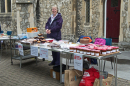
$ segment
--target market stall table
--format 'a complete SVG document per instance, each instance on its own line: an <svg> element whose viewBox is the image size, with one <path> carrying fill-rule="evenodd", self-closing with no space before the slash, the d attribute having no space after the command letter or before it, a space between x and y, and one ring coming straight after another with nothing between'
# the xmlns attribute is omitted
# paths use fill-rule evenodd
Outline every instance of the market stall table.
<svg viewBox="0 0 130 86"><path fill-rule="evenodd" d="M102 83L102 79L101 75L102 77L102 72L100 71L103 71L103 66L102 68L103 64L102 63L104 59L108 58L113 57L115 56L114 61L114 68L115 82L115 86L117 86L117 55L121 54L121 52L119 51L117 52L111 53L106 55L98 56L99 57L88 55L82 54L84 59L84 57L85 57L97 59L99 60L99 64L100 78L100 83ZM64 53L66 55L70 54L74 54L74 52L70 52L70 50L68 49L59 49L53 48L53 49L49 47L45 46L47 47L43 46L40 46L40 45L36 47L40 48L44 48L47 49L51 51L60 52L62 55ZM60 83L62 83L62 57L60 57ZM70 59L67 55L66 58L66 66L67 64L66 69L68 69L68 60ZM25 45L23 46L29 46L27 45L23 44ZM102 86L102 84L99 85ZM32 45L35 46L37 45Z"/></svg>

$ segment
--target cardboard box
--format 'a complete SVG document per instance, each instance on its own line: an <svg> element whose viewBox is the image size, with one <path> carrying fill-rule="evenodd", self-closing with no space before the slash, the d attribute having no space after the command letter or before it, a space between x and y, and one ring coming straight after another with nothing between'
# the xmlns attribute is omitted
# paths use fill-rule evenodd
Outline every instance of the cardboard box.
<svg viewBox="0 0 130 86"><path fill-rule="evenodd" d="M27 32L37 32L38 31L37 27L30 27L32 28L27 28Z"/></svg>
<svg viewBox="0 0 130 86"><path fill-rule="evenodd" d="M83 67L83 71L89 70L84 68Z"/></svg>
<svg viewBox="0 0 130 86"><path fill-rule="evenodd" d="M60 72L57 72L52 69L50 69L50 76L55 79L58 80L60 80ZM64 72L62 72L62 82L64 82Z"/></svg>

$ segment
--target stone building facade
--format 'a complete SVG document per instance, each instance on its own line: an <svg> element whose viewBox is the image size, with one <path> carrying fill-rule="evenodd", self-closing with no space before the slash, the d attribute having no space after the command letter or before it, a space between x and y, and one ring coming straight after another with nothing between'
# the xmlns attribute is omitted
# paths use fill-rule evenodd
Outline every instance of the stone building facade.
<svg viewBox="0 0 130 86"><path fill-rule="evenodd" d="M61 30L62 32L62 37L63 39L67 39L72 41L76 41L80 35L83 35L92 36L93 40L97 37L105 37L104 30L104 10L105 2L108 0L11 0L11 13L0 13L0 23L2 27L2 31L3 29L6 33L7 30L11 30L13 31L13 35L21 34L26 32L26 28L29 27L38 27L38 28L40 32L45 34L45 25L47 21L51 14L51 8L53 5L57 5L58 7L58 11L62 14L63 20L63 25ZM119 38L120 46L122 46L125 42L125 45L129 46L130 42L130 0L121 0L120 9L120 31ZM7 3L7 0L5 0L5 3ZM0 8L1 6L1 1L0 3ZM88 21L85 20L88 19ZM87 13L86 11L87 8Z"/></svg>

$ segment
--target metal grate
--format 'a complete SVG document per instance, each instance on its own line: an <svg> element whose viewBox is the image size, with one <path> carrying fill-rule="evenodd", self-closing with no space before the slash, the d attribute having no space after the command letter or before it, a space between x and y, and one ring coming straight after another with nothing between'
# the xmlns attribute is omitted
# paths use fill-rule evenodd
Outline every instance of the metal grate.
<svg viewBox="0 0 130 86"><path fill-rule="evenodd" d="M1 0L1 13L5 12L5 0Z"/></svg>
<svg viewBox="0 0 130 86"><path fill-rule="evenodd" d="M90 22L90 0L86 0L86 22Z"/></svg>
<svg viewBox="0 0 130 86"><path fill-rule="evenodd" d="M118 5L118 0L111 0L111 7L117 7Z"/></svg>

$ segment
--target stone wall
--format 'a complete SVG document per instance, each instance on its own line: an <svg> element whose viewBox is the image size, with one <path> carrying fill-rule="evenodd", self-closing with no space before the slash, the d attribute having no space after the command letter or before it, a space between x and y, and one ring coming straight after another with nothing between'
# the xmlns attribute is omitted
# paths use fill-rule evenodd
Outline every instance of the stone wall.
<svg viewBox="0 0 130 86"><path fill-rule="evenodd" d="M45 25L48 19L52 13L51 12L51 8L53 5L57 5L58 7L58 11L62 14L63 20L63 26L61 30L62 32L62 38L71 40L75 38L75 37L78 38L74 40L77 40L80 35L92 36L93 40L94 39L97 37L103 37L103 3L102 1L104 0L90 0L90 21L88 22L86 22L86 0L27 0L12 0L12 11L11 15L1 15L0 13L0 23L3 31L4 29L5 33L7 30L12 30L14 35L21 33L25 33L27 27L38 27L38 28L40 32L45 34ZM120 31L120 35L119 40L125 42L130 42L130 0L121 0L121 8Z"/></svg>
<svg viewBox="0 0 130 86"><path fill-rule="evenodd" d="M129 11L130 11L130 8L128 8L129 5L130 3L129 0L121 0L121 2L122 4L121 4L121 21L120 21L121 23L120 23L120 28L121 30L120 30L120 35L122 35L122 40L119 41L130 42L130 27L129 26L130 26L129 21L130 20L129 15L130 15ZM120 37L121 37L121 36Z"/></svg>
<svg viewBox="0 0 130 86"><path fill-rule="evenodd" d="M121 11L120 24L120 43L118 44L120 48L123 48L125 50L130 50L130 0L121 0Z"/></svg>
<svg viewBox="0 0 130 86"><path fill-rule="evenodd" d="M12 25L14 35L17 35L17 11L16 0L12 0L12 23L11 27Z"/></svg>
<svg viewBox="0 0 130 86"><path fill-rule="evenodd" d="M91 35L93 38L94 39L98 37L103 37L103 3L101 3L101 0L92 0L92 17L91 15L92 21L91 34Z"/></svg>

